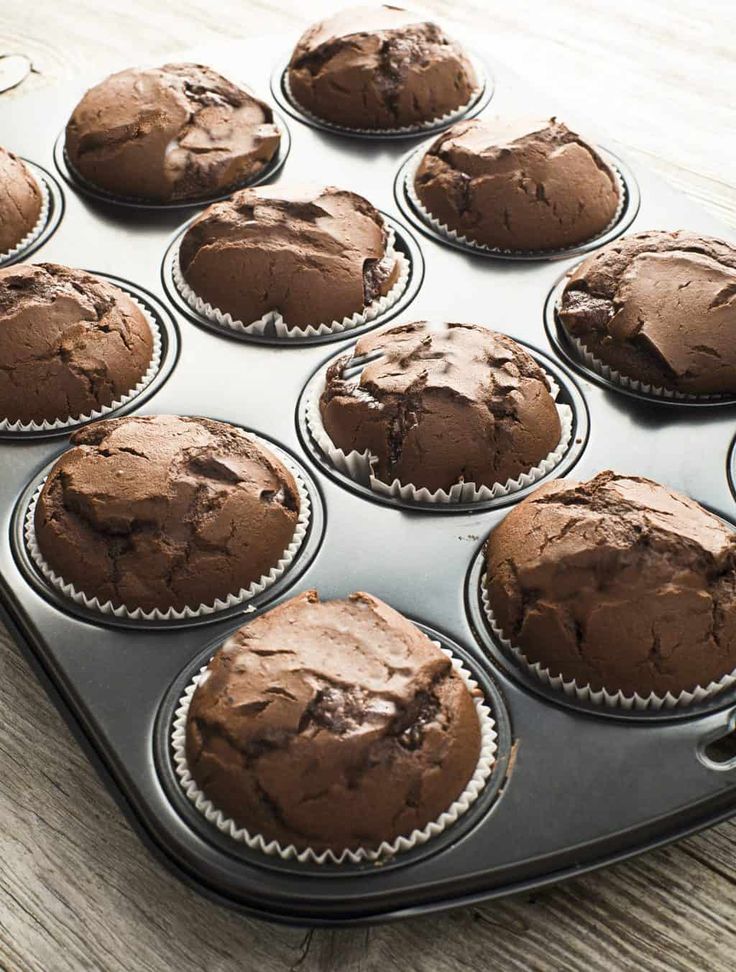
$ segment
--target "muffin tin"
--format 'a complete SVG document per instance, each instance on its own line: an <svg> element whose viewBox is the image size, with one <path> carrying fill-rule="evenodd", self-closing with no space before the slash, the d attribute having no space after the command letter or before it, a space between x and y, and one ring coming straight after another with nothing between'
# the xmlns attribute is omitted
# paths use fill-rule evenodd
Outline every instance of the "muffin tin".
<svg viewBox="0 0 736 972"><path fill-rule="evenodd" d="M336 473L310 440L303 413L305 388L329 357L350 351L358 331L289 343L233 336L204 324L178 299L167 269L167 251L197 207L132 207L92 196L70 184L54 140L85 85L78 83L0 105L0 117L8 146L66 182L53 190L58 230L42 238L33 259L64 263L113 276L157 313L166 339L166 351L158 377L123 412L200 414L232 422L269 439L303 469L314 509L309 534L292 568L252 604L256 612L312 586L325 598L365 589L402 611L463 660L485 691L498 727L498 758L490 784L470 811L437 839L379 865L309 865L271 859L222 835L189 804L175 778L169 742L174 710L184 687L225 637L249 616L242 607L189 622L136 622L106 617L76 607L40 577L24 548L22 522L35 486L68 441L65 434L19 434L0 437L0 605L13 634L128 816L154 852L180 877L222 903L274 920L316 924L360 923L445 908L535 887L621 859L736 813L736 758L727 738L736 725L736 692L684 710L634 714L576 703L523 675L493 638L480 607L481 549L485 536L527 490L474 506L406 504L378 497ZM541 259L495 259L448 245L407 208L401 173L421 139L366 139L326 133L284 106L280 73L285 62L284 39L262 38L187 53L227 75L245 78L258 94L273 76L283 125L291 129L291 148L279 181L332 183L362 193L387 215L413 268L407 295L369 328L394 320L439 319L485 323L523 342L555 378L574 413L573 439L564 461L551 474L587 478L605 467L649 476L687 493L729 521L736 523L734 410L723 403L703 407L627 394L581 366L556 329L550 298L563 272L580 259L571 252ZM734 238L732 233L645 172L621 163L627 187L627 230L679 227ZM489 47L484 60L492 112L544 116L556 113L588 132L545 94L536 94L493 58Z"/></svg>

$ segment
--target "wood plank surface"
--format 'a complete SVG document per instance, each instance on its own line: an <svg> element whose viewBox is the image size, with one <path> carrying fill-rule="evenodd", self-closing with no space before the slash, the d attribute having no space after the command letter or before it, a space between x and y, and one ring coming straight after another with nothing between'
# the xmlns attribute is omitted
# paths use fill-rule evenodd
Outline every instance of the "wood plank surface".
<svg viewBox="0 0 736 972"><path fill-rule="evenodd" d="M204 900L171 877L143 848L84 758L4 630L0 629L0 968L9 972L236 972L396 970L403 972L653 970L660 972L732 971L736 952L736 824L731 822L667 849L535 895L365 930L307 932L251 921ZM423 7L492 35L501 55L535 82L559 91L562 101L597 119L626 149L736 228L736 4L729 0L700 4L685 0L464 0L430 0ZM190 45L283 30L286 44L310 20L335 6L320 2L302 5L280 0L197 2L193 0L4 0L0 6L0 50L28 53L38 71L7 99L89 70L101 74L141 61L156 62ZM12 142L11 133L0 132L0 143Z"/></svg>

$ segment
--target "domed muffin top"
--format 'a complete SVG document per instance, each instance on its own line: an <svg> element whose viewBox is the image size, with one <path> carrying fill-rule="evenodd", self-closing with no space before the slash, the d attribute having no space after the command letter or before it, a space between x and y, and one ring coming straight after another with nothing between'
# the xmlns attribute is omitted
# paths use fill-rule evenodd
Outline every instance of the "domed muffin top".
<svg viewBox="0 0 736 972"><path fill-rule="evenodd" d="M237 427L209 419L161 415L146 417L129 417L95 423L72 435L71 448L58 458L47 479L36 506L35 529L39 549L53 571L91 598L143 611L197 608L249 587L277 564L294 536L301 500L292 474L272 452Z"/></svg>
<svg viewBox="0 0 736 972"><path fill-rule="evenodd" d="M268 106L206 66L183 63L153 68L133 68L111 75L87 92L72 113L66 128L66 152L72 168L89 182L114 195L158 202L187 201L230 190L257 175L277 152L281 136Z"/></svg>
<svg viewBox="0 0 736 972"><path fill-rule="evenodd" d="M345 452L369 450L377 460L375 471L379 479L444 490L461 481L492 486L529 470L556 448L561 438L561 422L544 372L527 352L511 338L475 324L413 322L360 337L353 356L341 358L329 368L319 407L324 428L334 444ZM366 358L360 376L344 378L346 368Z"/></svg>
<svg viewBox="0 0 736 972"><path fill-rule="evenodd" d="M406 618L370 594L357 593L344 600L321 601L315 591L308 591L255 618L235 633L215 655L193 694L187 721L187 761L195 781L218 809L255 835L317 850L374 847L420 828L441 815L464 790L475 770L480 754L480 724L472 696L445 654Z"/></svg>
<svg viewBox="0 0 736 972"><path fill-rule="evenodd" d="M648 479L605 471L585 483L558 481L543 485L510 512L490 534L486 546L488 598L504 635L532 661L569 680L614 692L664 695L705 686L736 668L736 533L695 501Z"/></svg>

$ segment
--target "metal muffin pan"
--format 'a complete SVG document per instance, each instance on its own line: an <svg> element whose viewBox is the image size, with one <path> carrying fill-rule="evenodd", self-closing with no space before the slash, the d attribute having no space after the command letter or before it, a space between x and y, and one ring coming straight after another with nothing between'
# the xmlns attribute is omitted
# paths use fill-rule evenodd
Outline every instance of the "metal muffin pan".
<svg viewBox="0 0 736 972"><path fill-rule="evenodd" d="M128 208L66 188L63 220L33 258L88 268L117 278L161 307L179 344L168 371L126 411L207 415L248 427L291 454L306 472L314 490L315 517L306 552L257 605L257 612L312 586L326 599L364 589L382 598L455 648L484 686L501 729L496 775L477 805L441 838L381 866L317 867L279 862L234 845L193 813L172 776L167 736L177 692L227 634L250 616L245 610L196 625L121 626L82 616L43 587L19 552L18 515L29 487L69 442L65 434L0 439L0 605L15 638L131 820L153 851L179 876L218 901L273 920L315 924L359 923L436 910L536 887L624 858L718 821L736 812L736 756L724 739L736 726L736 698L726 692L707 706L667 717L637 719L570 704L525 682L489 641L476 607L480 549L486 536L523 492L488 506L429 509L382 502L326 470L305 437L299 404L305 386L326 359L353 346L354 331L330 343L274 346L200 327L173 301L161 273L166 250L186 219L198 210ZM584 479L605 468L641 474L685 491L732 523L736 517L733 409L723 405L707 408L632 398L572 368L544 324L544 303L574 259L498 260L459 251L423 233L414 239L393 194L398 171L417 139L349 139L291 121L292 149L278 181L331 183L361 192L385 213L422 256L425 272L395 320L439 319L485 323L522 341L556 374L577 415L572 460L553 471ZM0 118L8 147L51 171L55 139L86 84L80 83L0 105ZM631 169L642 199L630 230L679 227L733 238L733 234L637 166ZM282 61L284 37L251 40L187 54L234 77L248 64L248 83L261 89ZM496 81L491 110L502 114L554 114L583 129L544 93L535 93L487 53Z"/></svg>

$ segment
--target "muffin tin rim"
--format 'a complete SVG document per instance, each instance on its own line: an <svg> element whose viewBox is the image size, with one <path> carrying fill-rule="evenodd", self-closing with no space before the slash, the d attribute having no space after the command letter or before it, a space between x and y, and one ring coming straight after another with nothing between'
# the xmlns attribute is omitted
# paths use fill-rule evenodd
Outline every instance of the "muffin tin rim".
<svg viewBox="0 0 736 972"><path fill-rule="evenodd" d="M325 536L326 510L322 492L317 481L302 461L293 451L270 436L231 421L218 419L212 416L187 416L212 418L254 434L272 448L279 459L295 464L303 480L311 505L305 536L291 563L283 573L261 593L244 602L204 615L188 618L165 620L141 619L104 614L77 604L49 584L35 564L27 546L25 535L26 516L33 498L59 458L70 447L68 443L28 480L12 510L10 522L10 544L13 558L25 581L41 596L56 609L65 614L98 627L138 631L167 631L201 627L233 618L243 618L268 605L291 590L318 556Z"/></svg>
<svg viewBox="0 0 736 972"><path fill-rule="evenodd" d="M617 171L624 189L625 197L617 219L600 234L586 241L566 248L534 251L516 251L490 248L486 250L467 245L444 235L427 223L411 202L406 187L406 180L415 159L430 148L433 140L415 147L400 160L394 181L394 197L401 213L413 226L434 242L462 253L484 259L510 262L531 263L557 262L581 257L606 245L625 233L637 218L641 205L641 193L638 182L631 168L619 156L600 144L596 144L595 148L607 164Z"/></svg>
<svg viewBox="0 0 736 972"><path fill-rule="evenodd" d="M511 716L488 659L450 637L437 628L428 626L411 615L403 615L421 631L447 648L464 664L481 689L495 723L496 751L491 775L477 798L464 814L441 834L408 851L399 853L385 861L354 864L316 864L282 860L251 849L221 833L190 802L181 787L175 770L171 741L171 730L182 693L202 666L206 664L226 640L247 622L290 599L289 591L274 602L261 605L238 624L209 642L183 665L161 699L150 736L157 779L169 804L186 826L209 844L230 857L270 871L276 871L307 879L320 878L358 878L362 880L412 864L448 850L471 834L494 810L504 795L509 779L508 773L514 738Z"/></svg>
<svg viewBox="0 0 736 972"><path fill-rule="evenodd" d="M65 127L60 131L53 145L53 159L59 174L71 189L96 202L131 210L139 210L165 212L205 207L213 203L225 200L239 190L266 184L279 174L287 161L291 148L291 132L282 113L272 109L275 122L278 126L281 136L278 150L260 172L255 179L234 185L226 191L219 191L196 199L186 200L157 202L149 200L118 196L95 185L79 175L68 160L65 143Z"/></svg>
<svg viewBox="0 0 736 972"><path fill-rule="evenodd" d="M331 344L348 340L385 325L408 308L420 292L425 276L425 263L421 248L413 233L399 220L382 210L377 209L381 216L394 233L394 247L401 251L409 264L409 278L404 290L390 307L373 319L347 330L316 336L285 338L270 335L242 334L219 326L194 310L180 293L174 281L170 265L185 233L200 214L195 214L178 227L166 244L161 263L160 277L165 294L176 310L194 324L224 338L243 344L253 343L281 348L297 348Z"/></svg>
<svg viewBox="0 0 736 972"><path fill-rule="evenodd" d="M321 471L340 486L374 503L410 513L446 516L485 512L510 507L522 500L543 483L566 476L582 457L590 437L590 416L587 404L574 379L549 355L534 345L516 338L512 338L546 370L548 369L558 385L563 398L561 403L570 405L573 419L569 444L561 462L546 474L527 486L514 492L487 500L472 502L447 503L411 502L377 493L338 470L325 458L312 438L306 420L306 411L311 387L328 366L349 352L351 348L344 347L318 364L304 383L296 404L295 420L298 437L307 455Z"/></svg>
<svg viewBox="0 0 736 972"><path fill-rule="evenodd" d="M487 61L473 50L463 47L464 52L472 59L474 67L479 66L483 74L484 83L475 98L470 102L465 110L444 121L440 118L428 123L425 127L419 127L411 131L376 131L352 129L334 124L309 114L291 99L286 89L286 77L293 50L293 46L288 52L280 56L271 74L270 88L273 98L282 110L288 113L291 117L314 130L331 135L353 139L380 142L393 142L415 140L429 136L433 137L455 124L478 115L491 103L496 91L496 83L495 76Z"/></svg>

